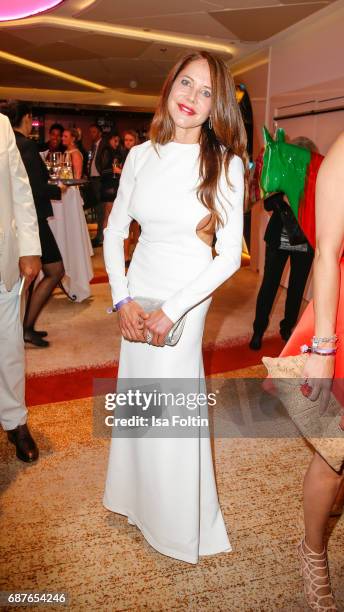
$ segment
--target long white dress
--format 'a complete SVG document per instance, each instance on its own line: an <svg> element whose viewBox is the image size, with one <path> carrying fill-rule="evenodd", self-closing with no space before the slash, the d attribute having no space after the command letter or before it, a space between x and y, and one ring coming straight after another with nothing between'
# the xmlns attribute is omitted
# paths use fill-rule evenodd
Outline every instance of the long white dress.
<svg viewBox="0 0 344 612"><path fill-rule="evenodd" d="M187 311L185 327L179 342L174 346L158 347L122 339L118 377L124 379L140 378L161 379L198 379L201 391L204 384L204 372L202 356L202 338L205 319L213 291L240 268L243 225L244 170L241 158L234 156L229 166L230 189L222 173L217 204L227 223L216 232L216 258L212 257L212 250L196 233L197 224L210 213L197 198L196 189L199 179L199 145L171 142L158 148L158 153L148 141L131 149L122 172L118 193L104 235L104 254L114 304L127 296L142 296L164 299L163 310L174 323ZM107 509L125 515L131 523L136 524L150 544L161 553L191 563L197 563L200 555L208 555L231 550L217 495L209 437L143 437L112 437L103 504ZM127 237L131 219L136 219L141 226L141 234L126 277L122 240Z"/></svg>
<svg viewBox="0 0 344 612"><path fill-rule="evenodd" d="M94 277L91 257L94 255L83 208L83 202L78 187L69 187L66 193L62 194L61 201L52 200L52 204L54 216L47 219L58 245L62 258L65 271L65 275L62 282L66 290L70 295L75 295L75 302L82 302L91 296L90 280Z"/></svg>

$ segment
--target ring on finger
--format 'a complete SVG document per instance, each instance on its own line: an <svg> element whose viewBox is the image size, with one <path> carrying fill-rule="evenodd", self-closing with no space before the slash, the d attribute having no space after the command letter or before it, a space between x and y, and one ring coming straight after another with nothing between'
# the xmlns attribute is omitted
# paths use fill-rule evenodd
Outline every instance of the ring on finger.
<svg viewBox="0 0 344 612"><path fill-rule="evenodd" d="M312 391L312 387L309 385L308 380L307 378L301 386L301 390L304 396L308 397Z"/></svg>
<svg viewBox="0 0 344 612"><path fill-rule="evenodd" d="M146 340L148 344L150 344L153 338L153 333L148 330L146 334Z"/></svg>

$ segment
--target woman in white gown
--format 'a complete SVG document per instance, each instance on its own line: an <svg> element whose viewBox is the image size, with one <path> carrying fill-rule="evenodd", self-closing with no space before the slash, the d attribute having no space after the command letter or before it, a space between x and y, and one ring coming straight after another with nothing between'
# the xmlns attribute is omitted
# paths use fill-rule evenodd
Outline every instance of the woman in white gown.
<svg viewBox="0 0 344 612"><path fill-rule="evenodd" d="M61 252L65 271L65 276L62 282L69 295L74 296L75 302L81 302L89 298L91 294L90 281L93 277L93 270L91 258L93 255L93 251L83 208L83 201L78 186L69 188L66 194L62 199L62 204L52 201L54 216L49 219L49 224ZM66 146L65 161L68 152L72 166L73 178L78 179L82 178L83 164L83 156L75 144L78 133L74 127L63 131L62 142Z"/></svg>
<svg viewBox="0 0 344 612"><path fill-rule="evenodd" d="M205 320L213 291L240 268L242 240L244 187L246 160L246 134L235 96L235 87L228 69L222 61L206 52L196 52L182 58L168 75L151 127L150 140L131 149L123 169L117 196L105 233L104 256L122 336L118 377L122 379L191 379L199 381L199 389L203 390L204 376L202 353L202 338ZM209 436L203 437L160 437L112 438L103 504L107 509L124 515L139 528L149 543L161 553L191 563L197 563L200 555L208 555L231 550L217 495ZM133 218L141 225L141 234L126 277L122 245ZM164 345L164 340L174 323L187 312L183 333L175 346ZM164 299L162 307L147 315L134 299L135 295ZM215 248L218 255L213 259L211 248L214 230L217 238Z"/></svg>

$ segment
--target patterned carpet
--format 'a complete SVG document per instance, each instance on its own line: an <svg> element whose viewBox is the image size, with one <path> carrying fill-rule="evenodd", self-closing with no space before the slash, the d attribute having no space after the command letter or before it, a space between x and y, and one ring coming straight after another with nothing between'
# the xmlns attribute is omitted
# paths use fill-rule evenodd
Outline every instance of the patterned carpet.
<svg viewBox="0 0 344 612"><path fill-rule="evenodd" d="M0 586L2 590L41 590L67 591L69 595L68 610L79 612L84 611L150 611L241 612L282 610L286 612L306 610L302 594L295 547L302 534L301 488L302 476L312 454L301 439L217 439L213 445L220 500L234 552L203 558L196 567L161 555L147 544L136 527L128 525L125 518L107 511L101 504L108 452L108 441L92 437L92 402L91 398L38 406L30 410L30 425L41 451L40 461L35 465L27 466L14 459L13 450L4 436L0 437L2 504L1 573ZM333 581L340 609L344 610L343 570L344 566L344 517L337 522L333 521L329 552ZM238 374L261 376L264 371L251 369ZM17 609L42 610L41 605Z"/></svg>
<svg viewBox="0 0 344 612"><path fill-rule="evenodd" d="M30 409L29 424L40 449L40 461L32 466L17 461L5 435L0 436L1 538L0 591L66 591L69 596L68 607L49 606L50 610L66 609L77 612L185 612L268 612L278 610L293 612L306 610L295 549L302 534L301 481L312 451L299 439L216 438L213 449L220 500L233 549L233 553L204 557L196 567L164 556L150 547L136 527L129 525L125 518L107 511L102 504L109 440L96 438L92 432L92 400L87 386L96 369L107 366L113 369L118 357L120 337L115 318L104 313L111 300L108 285L102 282L103 266L99 250L94 259L96 283L92 285L92 298L81 304L71 304L58 290L41 315L38 328L48 330L51 347L44 351L30 347L26 349ZM234 369L226 347L232 346L231 352L241 365L251 366L259 362L261 354L249 355L247 349L260 277L245 267L216 292L207 321L204 339L206 369L213 373ZM334 588L340 608L344 611L344 591L342 581L344 562L344 517L330 525L333 530L329 549ZM284 305L284 290L279 291L262 355L281 348L274 344ZM264 366L254 366L240 371L214 374L212 378L264 376ZM20 606L18 610L42 611L42 606ZM215 346L217 351L207 351L208 346ZM62 397L63 386L68 394Z"/></svg>

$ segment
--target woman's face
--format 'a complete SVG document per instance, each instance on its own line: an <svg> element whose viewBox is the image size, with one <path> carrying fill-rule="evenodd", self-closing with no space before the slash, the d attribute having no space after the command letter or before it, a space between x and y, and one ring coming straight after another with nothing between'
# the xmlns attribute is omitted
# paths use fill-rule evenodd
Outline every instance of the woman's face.
<svg viewBox="0 0 344 612"><path fill-rule="evenodd" d="M72 137L71 133L67 130L65 130L62 135L62 144L67 147L71 145L73 140Z"/></svg>
<svg viewBox="0 0 344 612"><path fill-rule="evenodd" d="M132 134L126 133L124 136L124 145L126 149L130 150L136 144L136 140L134 136Z"/></svg>
<svg viewBox="0 0 344 612"><path fill-rule="evenodd" d="M205 59L198 59L185 66L175 79L168 98L168 110L171 117L177 127L186 129L200 127L208 118L211 112L212 102L211 82L210 71L208 63Z"/></svg>
<svg viewBox="0 0 344 612"><path fill-rule="evenodd" d="M120 139L119 136L113 136L110 140L109 142L111 147L114 149L116 149L118 148L120 143Z"/></svg>

